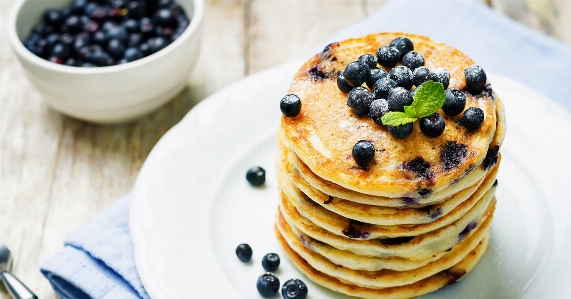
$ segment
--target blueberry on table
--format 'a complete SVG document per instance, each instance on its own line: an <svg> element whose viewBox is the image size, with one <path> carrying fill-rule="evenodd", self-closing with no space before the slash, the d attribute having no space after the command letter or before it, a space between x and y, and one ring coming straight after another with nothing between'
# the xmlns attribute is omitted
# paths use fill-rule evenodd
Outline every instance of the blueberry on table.
<svg viewBox="0 0 571 299"><path fill-rule="evenodd" d="M283 299L306 299L307 295L308 295L308 291L307 287L304 282L298 279L291 279L287 281L286 281L282 287L282 291L281 291Z"/></svg>
<svg viewBox="0 0 571 299"><path fill-rule="evenodd" d="M302 104L300 99L297 95L293 94L287 94L281 99L280 104L280 109L283 115L287 117L293 117L297 116L300 112L302 107Z"/></svg>
<svg viewBox="0 0 571 299"><path fill-rule="evenodd" d="M266 273L264 274L258 278L256 285L258 291L261 296L265 297L269 297L273 296L278 293L280 285L280 281L279 280L276 276L270 273Z"/></svg>
<svg viewBox="0 0 571 299"><path fill-rule="evenodd" d="M357 61L348 64L343 72L344 77L347 83L354 87L361 86L365 82L368 77L370 73L370 69L367 65Z"/></svg>
<svg viewBox="0 0 571 299"><path fill-rule="evenodd" d="M378 49L377 54L377 60L379 65L386 67L393 67L398 63L400 56L400 52L397 48L393 47L385 46L383 46Z"/></svg>
<svg viewBox="0 0 571 299"><path fill-rule="evenodd" d="M381 119L389 110L387 101L384 99L376 99L371 103L370 108L369 115L373 120L376 124L381 125L383 124Z"/></svg>
<svg viewBox="0 0 571 299"><path fill-rule="evenodd" d="M429 79L430 73L429 69L423 66L417 68L413 71L412 78L412 84L418 87Z"/></svg>
<svg viewBox="0 0 571 299"><path fill-rule="evenodd" d="M384 69L378 68L373 68L375 69L371 69L370 73L366 81L367 86L372 90L373 90L375 83L379 80L383 78L388 76L388 74Z"/></svg>
<svg viewBox="0 0 571 299"><path fill-rule="evenodd" d="M435 112L430 115L426 117L421 118L419 122L420 129L426 136L431 138L435 138L439 136L444 132L445 126L445 122L443 117L439 114Z"/></svg>
<svg viewBox="0 0 571 299"><path fill-rule="evenodd" d="M375 100L375 96L364 87L357 87L352 90L349 93L347 104L357 114L359 115L368 114L371 103Z"/></svg>
<svg viewBox="0 0 571 299"><path fill-rule="evenodd" d="M411 40L405 37L399 37L390 42L390 46L395 47L399 52L399 59L402 59L404 55L408 53L409 52L414 50L414 48L413 44Z"/></svg>
<svg viewBox="0 0 571 299"><path fill-rule="evenodd" d="M253 253L252 248L247 244L242 244L238 245L235 251L237 256L242 262L246 262L250 261Z"/></svg>
<svg viewBox="0 0 571 299"><path fill-rule="evenodd" d="M392 89L387 98L388 105L389 111L397 111L404 112L404 107L411 105L413 101L413 97L410 91L406 90L407 89L400 87Z"/></svg>
<svg viewBox="0 0 571 299"><path fill-rule="evenodd" d="M278 268L280 264L280 259L278 255L274 253L268 253L263 257L262 261L262 265L265 270L269 272L275 272Z"/></svg>
<svg viewBox="0 0 571 299"><path fill-rule="evenodd" d="M475 130L481 127L482 124L484 120L484 113L480 108L476 107L469 107L464 113L462 117L461 122L463 126L470 130Z"/></svg>
<svg viewBox="0 0 571 299"><path fill-rule="evenodd" d="M444 87L444 89L447 89L449 85L450 77L450 73L445 69L440 69L439 70L435 70L435 71L430 73L429 78L429 80L436 82L442 83Z"/></svg>
<svg viewBox="0 0 571 299"><path fill-rule="evenodd" d="M337 85L340 90L345 93L349 93L353 88L354 87L350 85L346 82L342 72L338 75L337 80Z"/></svg>
<svg viewBox="0 0 571 299"><path fill-rule="evenodd" d="M408 67L402 66L396 66L391 70L389 74L389 78L397 83L397 86L402 87L408 90L412 87L413 83L412 82L412 72Z"/></svg>
<svg viewBox="0 0 571 299"><path fill-rule="evenodd" d="M265 170L262 168L258 166L250 168L247 172L246 177L246 178L249 183L254 186L259 186L265 183Z"/></svg>
<svg viewBox="0 0 571 299"><path fill-rule="evenodd" d="M388 130L390 134L394 137L398 139L404 139L410 135L412 133L413 129L413 123L407 123L407 124L399 126L388 126Z"/></svg>
<svg viewBox="0 0 571 299"><path fill-rule="evenodd" d="M453 88L445 91L446 93L446 98L444 103L442 107L443 111L448 115L454 116L460 114L464 110L466 102L466 96L458 89Z"/></svg>
<svg viewBox="0 0 571 299"><path fill-rule="evenodd" d="M374 55L370 54L364 54L360 56L357 61L367 65L370 69L376 68L377 66L377 59Z"/></svg>
<svg viewBox="0 0 571 299"><path fill-rule="evenodd" d="M419 67L424 66L425 61L423 56L419 53L414 51L413 51L406 53L403 57L402 61L402 65L407 67L412 71Z"/></svg>
<svg viewBox="0 0 571 299"><path fill-rule="evenodd" d="M352 155L356 163L363 168L367 168L369 164L374 158L375 154L375 150L374 146L370 141L366 140L360 140L353 146Z"/></svg>
<svg viewBox="0 0 571 299"><path fill-rule="evenodd" d="M107 51L112 57L116 59L120 59L124 54L125 50L125 46L118 39L112 38L114 39L110 39L107 45Z"/></svg>
<svg viewBox="0 0 571 299"><path fill-rule="evenodd" d="M469 92L473 94L477 94L481 93L487 81L487 77L485 71L479 65L471 66L464 70L466 85Z"/></svg>
<svg viewBox="0 0 571 299"><path fill-rule="evenodd" d="M391 90L397 87L397 83L392 80L387 76L380 79L374 84L373 89L373 93L375 97L375 98L379 99L380 98L387 98L388 95Z"/></svg>

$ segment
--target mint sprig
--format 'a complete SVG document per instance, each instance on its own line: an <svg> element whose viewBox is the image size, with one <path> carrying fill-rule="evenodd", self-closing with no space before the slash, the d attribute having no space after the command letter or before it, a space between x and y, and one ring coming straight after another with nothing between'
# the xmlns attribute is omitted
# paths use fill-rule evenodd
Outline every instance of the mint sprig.
<svg viewBox="0 0 571 299"><path fill-rule="evenodd" d="M430 81L427 81L421 85L416 92L412 104L404 107L404 112L388 112L381 118L382 124L390 126L399 126L414 122L420 118L425 117L439 110L445 102L446 96L443 85L442 83Z"/></svg>

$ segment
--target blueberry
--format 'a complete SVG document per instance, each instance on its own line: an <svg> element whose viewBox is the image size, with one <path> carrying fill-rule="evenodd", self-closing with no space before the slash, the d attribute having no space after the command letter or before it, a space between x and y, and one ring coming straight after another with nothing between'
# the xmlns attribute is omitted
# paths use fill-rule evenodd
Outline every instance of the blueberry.
<svg viewBox="0 0 571 299"><path fill-rule="evenodd" d="M111 7L116 8L122 9L127 7L125 0L113 0L109 1L111 3Z"/></svg>
<svg viewBox="0 0 571 299"><path fill-rule="evenodd" d="M400 53L398 49L394 47L384 46L380 48L379 48L377 52L377 60L379 65L386 67L394 67L398 62Z"/></svg>
<svg viewBox="0 0 571 299"><path fill-rule="evenodd" d="M73 66L77 67L81 66L82 62L74 58L68 58L65 62L64 64L68 66Z"/></svg>
<svg viewBox="0 0 571 299"><path fill-rule="evenodd" d="M396 66L391 70L389 74L389 78L396 82L398 87L402 87L408 90L412 87L413 83L412 82L412 71L408 68L404 66Z"/></svg>
<svg viewBox="0 0 571 299"><path fill-rule="evenodd" d="M430 73L429 69L423 66L417 68L413 71L412 78L412 84L418 87L429 79Z"/></svg>
<svg viewBox="0 0 571 299"><path fill-rule="evenodd" d="M174 34L174 30L172 28L160 26L156 26L155 31L156 35L170 40Z"/></svg>
<svg viewBox="0 0 571 299"><path fill-rule="evenodd" d="M127 48L124 53L124 58L126 62L129 62L137 60L143 58L143 55L140 49L139 48L131 47L129 48Z"/></svg>
<svg viewBox="0 0 571 299"><path fill-rule="evenodd" d="M480 108L476 107L469 107L464 113L461 120L462 125L466 127L469 130L475 130L481 127L482 124L484 120L484 113Z"/></svg>
<svg viewBox="0 0 571 299"><path fill-rule="evenodd" d="M390 46L395 47L399 52L399 59L402 59L404 55L408 53L409 52L414 50L414 48L413 44L411 40L405 37L399 37L390 42Z"/></svg>
<svg viewBox="0 0 571 299"><path fill-rule="evenodd" d="M249 183L254 186L259 186L264 184L265 182L265 170L261 167L257 166L251 168L247 171L246 178Z"/></svg>
<svg viewBox="0 0 571 299"><path fill-rule="evenodd" d="M307 295L308 295L308 291L307 287L304 282L298 279L291 279L287 281L286 281L282 287L282 291L281 291L283 299L306 299Z"/></svg>
<svg viewBox="0 0 571 299"><path fill-rule="evenodd" d="M394 137L398 139L404 139L409 136L412 132L413 128L413 123L407 123L407 124L399 126L388 126L388 130L390 134Z"/></svg>
<svg viewBox="0 0 571 299"><path fill-rule="evenodd" d="M302 104L300 99L297 95L293 94L287 94L281 99L280 104L280 109L283 115L287 117L293 117L297 116L300 112L302 107Z"/></svg>
<svg viewBox="0 0 571 299"><path fill-rule="evenodd" d="M171 13L170 9L163 8L163 9L158 10L155 15L154 19L157 25L165 26L168 27L172 27L176 26L176 19L172 12Z"/></svg>
<svg viewBox="0 0 571 299"><path fill-rule="evenodd" d="M487 81L487 77L485 71L479 65L471 66L464 70L466 85L469 92L473 94L477 94L481 93Z"/></svg>
<svg viewBox="0 0 571 299"><path fill-rule="evenodd" d="M367 86L372 90L376 82L382 78L383 78L389 75L387 73L384 69L377 68L373 68L375 69L371 69L369 76L366 81Z"/></svg>
<svg viewBox="0 0 571 299"><path fill-rule="evenodd" d="M142 18L139 23L140 23L140 31L146 39L154 35L154 26L151 22L149 18Z"/></svg>
<svg viewBox="0 0 571 299"><path fill-rule="evenodd" d="M377 59L374 55L370 54L364 54L360 56L357 61L367 65L370 69L376 68L377 66Z"/></svg>
<svg viewBox="0 0 571 299"><path fill-rule="evenodd" d="M89 62L84 62L81 66L81 67L88 68L95 67L95 65Z"/></svg>
<svg viewBox="0 0 571 299"><path fill-rule="evenodd" d="M84 61L89 60L89 59L91 55L91 51L90 47L86 46L84 46L75 50L76 52L76 54L79 59Z"/></svg>
<svg viewBox="0 0 571 299"><path fill-rule="evenodd" d="M238 245L235 251L237 256L242 262L246 262L250 261L251 258L253 253L252 248L247 244L241 244L239 245Z"/></svg>
<svg viewBox="0 0 571 299"><path fill-rule="evenodd" d="M278 278L274 275L270 273L266 273L259 277L256 284L257 289L260 295L264 297L269 297L273 296L278 293L280 285L280 282Z"/></svg>
<svg viewBox="0 0 571 299"><path fill-rule="evenodd" d="M121 59L117 62L118 65L123 64L125 64L129 62L127 59L123 58Z"/></svg>
<svg viewBox="0 0 571 299"><path fill-rule="evenodd" d="M139 31L140 29L139 23L135 20L133 19L129 19L123 23L123 25L128 33L134 33Z"/></svg>
<svg viewBox="0 0 571 299"><path fill-rule="evenodd" d="M92 34L98 30L99 29L99 25L97 22L93 21L89 21L84 25L83 29L84 31Z"/></svg>
<svg viewBox="0 0 571 299"><path fill-rule="evenodd" d="M65 21L65 27L67 28L67 32L75 34L76 33L80 33L78 32L82 31L83 26L78 16L72 15Z"/></svg>
<svg viewBox="0 0 571 299"><path fill-rule="evenodd" d="M74 0L72 5L71 8L71 13L77 15L83 14L88 1L86 0Z"/></svg>
<svg viewBox="0 0 571 299"><path fill-rule="evenodd" d="M141 45L143 38L142 34L138 33L133 33L128 36L127 47L138 47Z"/></svg>
<svg viewBox="0 0 571 299"><path fill-rule="evenodd" d="M160 37L156 37L154 38L150 38L148 42L151 53L155 53L165 48L168 44L168 43L164 38Z"/></svg>
<svg viewBox="0 0 571 299"><path fill-rule="evenodd" d="M443 117L439 114L435 112L428 116L420 119L419 124L421 131L427 136L431 138L435 138L441 135L445 128L445 122Z"/></svg>
<svg viewBox="0 0 571 299"><path fill-rule="evenodd" d="M369 115L373 120L376 124L381 125L383 124L381 119L389 110L387 101L384 99L376 99L371 103L370 108Z"/></svg>
<svg viewBox="0 0 571 299"><path fill-rule="evenodd" d="M444 89L447 89L449 85L450 77L450 73L445 69L440 69L439 70L435 70L435 71L430 73L429 78L429 80L436 82L442 83L444 87Z"/></svg>
<svg viewBox="0 0 571 299"><path fill-rule="evenodd" d="M390 111L397 111L404 112L404 106L410 106L413 101L413 97L411 92L401 87L393 88L387 97L388 107Z"/></svg>
<svg viewBox="0 0 571 299"><path fill-rule="evenodd" d="M89 61L95 65L100 66L105 66L110 65L109 60L110 60L107 54L101 50L99 49L95 49L97 50L92 51L88 57Z"/></svg>
<svg viewBox="0 0 571 299"><path fill-rule="evenodd" d="M90 11L89 16L92 20L97 22L100 23L105 22L108 18L108 16L107 9L106 9L102 7L95 7Z"/></svg>
<svg viewBox="0 0 571 299"><path fill-rule="evenodd" d="M63 21L61 14L57 9L53 8L50 8L46 9L43 15L43 19L46 25L59 26Z"/></svg>
<svg viewBox="0 0 571 299"><path fill-rule="evenodd" d="M347 83L354 87L361 86L365 82L367 78L370 73L370 69L367 65L357 61L348 64L344 70L343 74Z"/></svg>
<svg viewBox="0 0 571 299"><path fill-rule="evenodd" d="M391 90L397 87L397 83L392 80L387 76L385 77L380 79L374 84L373 88L373 92L375 96L375 98L387 98L388 95Z"/></svg>
<svg viewBox="0 0 571 299"><path fill-rule="evenodd" d="M112 38L114 39L110 39L107 45L107 51L113 58L117 59L123 57L125 51L125 47L118 39Z"/></svg>
<svg viewBox="0 0 571 299"><path fill-rule="evenodd" d="M363 168L367 168L370 163L374 158L375 154L375 150L374 146L370 141L366 140L359 140L354 146L352 151L352 155L356 163Z"/></svg>
<svg viewBox="0 0 571 299"><path fill-rule="evenodd" d="M121 43L125 43L127 40L127 32L123 26L119 25L120 26L115 26L107 28L106 31L107 36L108 34L109 39L116 39L120 41Z"/></svg>
<svg viewBox="0 0 571 299"><path fill-rule="evenodd" d="M340 90L345 93L349 93L353 88L353 86L349 85L345 80L343 73L340 73L337 78L337 85Z"/></svg>
<svg viewBox="0 0 571 299"><path fill-rule="evenodd" d="M102 45L106 44L108 40L108 37L106 33L102 31L96 31L93 35L92 39L91 40L93 44Z"/></svg>
<svg viewBox="0 0 571 299"><path fill-rule="evenodd" d="M140 45L139 48L145 57L146 56L147 56L151 54L149 46L147 43L144 43Z"/></svg>
<svg viewBox="0 0 571 299"><path fill-rule="evenodd" d="M352 90L349 93L347 104L357 114L359 115L368 114L371 103L375 100L375 96L364 87L357 87Z"/></svg>
<svg viewBox="0 0 571 299"><path fill-rule="evenodd" d="M57 57L53 56L48 59L51 62L58 64L63 64L63 60L59 57Z"/></svg>
<svg viewBox="0 0 571 299"><path fill-rule="evenodd" d="M61 35L59 40L61 44L62 44L70 48L73 47L74 41L74 37L71 35L66 33Z"/></svg>
<svg viewBox="0 0 571 299"><path fill-rule="evenodd" d="M446 90L446 98L444 103L442 107L443 111L448 115L454 116L460 114L464 110L466 102L466 95L457 89L454 88Z"/></svg>
<svg viewBox="0 0 571 299"><path fill-rule="evenodd" d="M60 37L62 36L58 33L53 33L49 35L48 36L46 39L48 46L53 47L55 44L60 42Z"/></svg>
<svg viewBox="0 0 571 299"><path fill-rule="evenodd" d="M263 257L262 261L262 265L264 269L268 272L275 272L278 268L280 264L280 259L278 255L274 253L268 253Z"/></svg>
<svg viewBox="0 0 571 299"><path fill-rule="evenodd" d="M37 35L42 36L44 35L46 25L42 24L37 24L39 25L35 25L32 29L32 33Z"/></svg>
<svg viewBox="0 0 571 299"><path fill-rule="evenodd" d="M95 10L100 8L98 4L93 2L88 2L84 7L84 12L83 10L84 15L88 16L92 16L91 15Z"/></svg>
<svg viewBox="0 0 571 299"><path fill-rule="evenodd" d="M421 85L415 87L412 91L411 93L413 97L413 100L416 93L422 85L424 83L419 84Z"/></svg>
<svg viewBox="0 0 571 299"><path fill-rule="evenodd" d="M420 53L413 51L406 53L403 57L402 61L402 65L407 67L412 71L419 67L424 66L424 62L425 62L424 58Z"/></svg>
<svg viewBox="0 0 571 299"><path fill-rule="evenodd" d="M146 2L144 1L130 1L128 5L128 15L130 18L137 19L143 18L146 15L147 11Z"/></svg>
<svg viewBox="0 0 571 299"><path fill-rule="evenodd" d="M58 43L52 48L51 52L51 56L53 57L57 57L63 60L67 59L70 53L69 47L64 45L60 43Z"/></svg>

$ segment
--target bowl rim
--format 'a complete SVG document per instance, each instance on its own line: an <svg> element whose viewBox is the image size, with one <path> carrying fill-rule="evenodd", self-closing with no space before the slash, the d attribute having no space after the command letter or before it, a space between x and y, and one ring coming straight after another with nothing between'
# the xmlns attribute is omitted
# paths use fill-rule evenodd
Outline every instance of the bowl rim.
<svg viewBox="0 0 571 299"><path fill-rule="evenodd" d="M21 57L31 63L54 72L63 73L73 75L102 74L106 74L120 72L144 66L162 58L172 52L189 38L194 35L201 25L204 12L204 0L192 0L194 6L192 15L190 18L190 25L184 31L182 35L166 47L159 51L141 59L123 64L110 66L89 68L76 67L59 64L54 63L39 57L34 54L27 49L17 35L16 24L17 17L24 3L30 0L17 0L14 4L9 15L8 35L13 50Z"/></svg>

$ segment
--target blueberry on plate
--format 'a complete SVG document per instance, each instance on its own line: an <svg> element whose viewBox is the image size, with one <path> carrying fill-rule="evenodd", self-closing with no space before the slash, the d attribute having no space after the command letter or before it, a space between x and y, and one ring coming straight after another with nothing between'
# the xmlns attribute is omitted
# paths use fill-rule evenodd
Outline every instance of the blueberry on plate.
<svg viewBox="0 0 571 299"><path fill-rule="evenodd" d="M389 78L397 83L397 86L402 87L408 90L412 87L413 83L412 82L412 72L408 67L402 66L396 66L391 70L389 74Z"/></svg>
<svg viewBox="0 0 571 299"><path fill-rule="evenodd" d="M371 103L370 108L369 115L373 120L376 124L381 125L383 124L381 119L389 110L387 101L384 99L376 99Z"/></svg>
<svg viewBox="0 0 571 299"><path fill-rule="evenodd" d="M373 93L375 97L375 98L379 99L380 98L387 98L388 95L391 90L397 87L397 83L392 80L387 76L380 79L374 84L373 89Z"/></svg>
<svg viewBox="0 0 571 299"><path fill-rule="evenodd" d="M353 88L354 87L350 85L346 82L342 72L338 75L337 80L337 85L340 90L345 93L349 93Z"/></svg>
<svg viewBox="0 0 571 299"><path fill-rule="evenodd" d="M438 69L433 72L431 72L429 76L429 80L436 82L442 83L444 87L444 89L447 89L449 85L450 77L450 73L445 69Z"/></svg>
<svg viewBox="0 0 571 299"><path fill-rule="evenodd" d="M417 68L413 71L412 78L412 84L418 87L429 79L430 73L429 69L426 67L422 66Z"/></svg>
<svg viewBox="0 0 571 299"><path fill-rule="evenodd" d="M471 66L464 70L466 85L469 92L473 94L477 94L481 93L487 81L487 77L485 71L479 65Z"/></svg>
<svg viewBox="0 0 571 299"><path fill-rule="evenodd" d="M458 89L453 88L445 91L446 93L446 98L444 103L442 107L443 111L448 115L454 116L460 114L464 110L466 102L466 96Z"/></svg>
<svg viewBox="0 0 571 299"><path fill-rule="evenodd" d="M375 150L374 146L370 141L366 140L359 140L354 146L352 151L352 155L356 163L363 168L367 168L369 164L374 158L375 154Z"/></svg>
<svg viewBox="0 0 571 299"><path fill-rule="evenodd" d="M410 91L406 90L407 89L399 87L392 89L387 98L388 106L389 111L397 111L404 112L404 107L411 105L413 101L413 97Z"/></svg>
<svg viewBox="0 0 571 299"><path fill-rule="evenodd" d="M404 139L410 135L412 133L413 129L413 123L407 123L407 124L399 126L388 126L388 130L390 134L394 137L398 139Z"/></svg>
<svg viewBox="0 0 571 299"><path fill-rule="evenodd" d="M402 61L402 65L407 67L412 71L419 67L424 66L425 61L423 56L419 53L414 51L413 51L406 53L403 57Z"/></svg>
<svg viewBox="0 0 571 299"><path fill-rule="evenodd" d="M371 103L375 100L375 96L364 87L356 87L349 92L347 103L348 106L351 107L354 112L359 115L368 114Z"/></svg>
<svg viewBox="0 0 571 299"><path fill-rule="evenodd" d="M390 46L395 47L399 52L399 59L402 59L404 55L408 53L409 52L414 50L414 48L413 44L411 40L405 37L399 37L390 42Z"/></svg>
<svg viewBox="0 0 571 299"><path fill-rule="evenodd" d="M372 90L376 82L381 79L388 76L388 74L384 69L378 68L373 68L375 69L371 69L369 76L366 81L367 86Z"/></svg>
<svg viewBox="0 0 571 299"><path fill-rule="evenodd" d="M259 186L265 183L265 170L262 168L258 166L250 168L247 172L246 177L246 178L249 183L254 186Z"/></svg>
<svg viewBox="0 0 571 299"><path fill-rule="evenodd" d="M300 112L302 107L302 104L300 99L297 95L293 94L287 94L281 99L280 104L280 109L283 115L287 117L293 117L297 116Z"/></svg>
<svg viewBox="0 0 571 299"><path fill-rule="evenodd" d="M370 69L376 68L377 66L377 59L374 55L370 54L364 54L360 56L357 61L367 65Z"/></svg>
<svg viewBox="0 0 571 299"><path fill-rule="evenodd" d="M298 279L291 279L287 281L286 281L282 287L282 291L281 291L283 299L304 299L308 296L308 291L307 287L304 282Z"/></svg>
<svg viewBox="0 0 571 299"><path fill-rule="evenodd" d="M481 127L482 124L484 120L484 113L480 108L476 107L469 107L464 113L462 117L461 122L463 126L470 130L475 130Z"/></svg>
<svg viewBox="0 0 571 299"><path fill-rule="evenodd" d="M439 136L444 132L445 126L445 122L443 117L439 114L435 112L430 115L426 117L421 118L419 122L420 130L427 136L431 138L435 138Z"/></svg>
<svg viewBox="0 0 571 299"><path fill-rule="evenodd" d="M242 244L238 245L235 251L237 256L242 262L246 262L250 261L253 253L252 248L247 244Z"/></svg>
<svg viewBox="0 0 571 299"><path fill-rule="evenodd" d="M366 80L370 73L370 69L367 65L357 61L355 61L348 64L343 72L344 77L347 83L354 87L361 86Z"/></svg>
<svg viewBox="0 0 571 299"><path fill-rule="evenodd" d="M280 285L280 281L279 280L276 276L271 273L265 273L258 278L256 285L258 291L261 296L265 297L269 297L273 296L278 293Z"/></svg>
<svg viewBox="0 0 571 299"><path fill-rule="evenodd" d="M379 65L386 67L394 67L398 62L400 57L400 53L398 49L394 47L384 46L383 46L378 49L377 54L377 60Z"/></svg>
<svg viewBox="0 0 571 299"><path fill-rule="evenodd" d="M262 261L262 265L265 270L269 272L275 272L278 268L280 264L280 260L279 256L275 253L268 253L263 257Z"/></svg>

